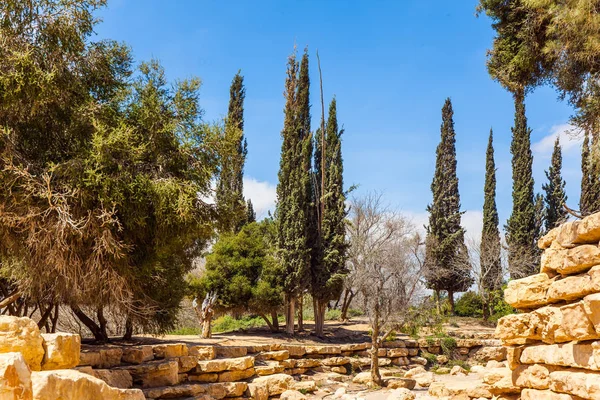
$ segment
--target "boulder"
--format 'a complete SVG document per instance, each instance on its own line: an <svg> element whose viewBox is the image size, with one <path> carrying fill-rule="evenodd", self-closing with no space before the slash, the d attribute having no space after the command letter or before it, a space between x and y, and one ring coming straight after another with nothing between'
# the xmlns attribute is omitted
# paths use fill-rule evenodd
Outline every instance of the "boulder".
<svg viewBox="0 0 600 400"><path fill-rule="evenodd" d="M133 364L140 364L145 362L150 361L154 358L154 354L153 347L149 345L143 346L137 346L125 347L123 348L122 359L123 362Z"/></svg>
<svg viewBox="0 0 600 400"><path fill-rule="evenodd" d="M468 371L460 366L458 365L456 365L452 367L450 371L450 375L468 375Z"/></svg>
<svg viewBox="0 0 600 400"><path fill-rule="evenodd" d="M414 393L407 389L403 388L392 390L386 399L389 400L413 400L417 397Z"/></svg>
<svg viewBox="0 0 600 400"><path fill-rule="evenodd" d="M0 399L13 400L32 400L33 398L31 375L30 369L21 353L15 353L13 352L0 354Z"/></svg>
<svg viewBox="0 0 600 400"><path fill-rule="evenodd" d="M37 325L33 320L25 317L24 318L0 315L0 353L4 353L17 352L22 354L25 361L31 370L36 371L41 370L41 366L44 355L43 340Z"/></svg>
<svg viewBox="0 0 600 400"><path fill-rule="evenodd" d="M582 219L576 226L576 237L573 242L577 244L588 243L598 243L600 240L600 213L596 213L588 216Z"/></svg>
<svg viewBox="0 0 600 400"><path fill-rule="evenodd" d="M301 400L306 399L306 396L300 392L296 390L285 390L280 396L280 400Z"/></svg>
<svg viewBox="0 0 600 400"><path fill-rule="evenodd" d="M424 367L419 366L408 370L405 374L404 377L409 378L422 374L423 374L427 372Z"/></svg>
<svg viewBox="0 0 600 400"><path fill-rule="evenodd" d="M274 375L259 377L254 379L252 383L259 384L265 384L268 392L269 396L274 396L279 395L293 386L294 381L293 377L288 375L282 374L274 374Z"/></svg>
<svg viewBox="0 0 600 400"><path fill-rule="evenodd" d="M428 388L434 380L434 374L431 372L427 372L422 374L416 375L413 377L419 386L424 388Z"/></svg>
<svg viewBox="0 0 600 400"><path fill-rule="evenodd" d="M389 378L391 379L386 379L384 382L386 387L387 387L391 389L406 388L406 389L410 390L414 389L416 385L416 381L415 379L405 378Z"/></svg>
<svg viewBox="0 0 600 400"><path fill-rule="evenodd" d="M353 383L360 384L366 384L371 381L371 374L368 370L367 372L361 372L356 375L352 380Z"/></svg>
<svg viewBox="0 0 600 400"><path fill-rule="evenodd" d="M528 388L544 390L550 388L550 374L558 369L560 367L536 364L534 365L521 365L512 372L512 378L515 385L524 388Z"/></svg>
<svg viewBox="0 0 600 400"><path fill-rule="evenodd" d="M73 368L79 364L80 359L81 339L78 334L64 333L53 333L49 334L42 334L43 341L43 345L45 352L42 364L42 370L67 369Z"/></svg>
<svg viewBox="0 0 600 400"><path fill-rule="evenodd" d="M87 374L74 370L57 370L55 371L44 371L32 373L32 378L33 398L36 400L80 400L84 399L89 400L145 400L143 392L138 389L120 389L111 387L103 381Z"/></svg>
<svg viewBox="0 0 600 400"><path fill-rule="evenodd" d="M256 400L268 400L269 394L268 388L266 382L253 382L248 384L248 393L251 399Z"/></svg>

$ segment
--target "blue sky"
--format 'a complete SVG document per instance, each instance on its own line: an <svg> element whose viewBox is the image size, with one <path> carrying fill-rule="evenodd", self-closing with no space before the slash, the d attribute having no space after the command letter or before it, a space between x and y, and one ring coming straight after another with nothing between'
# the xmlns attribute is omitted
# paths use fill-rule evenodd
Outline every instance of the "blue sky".
<svg viewBox="0 0 600 400"><path fill-rule="evenodd" d="M485 65L486 51L491 45L494 33L487 18L475 16L476 0L395 1L321 0L218 1L214 0L109 0L108 6L97 14L104 20L96 29L99 38L110 38L129 43L137 60L160 59L171 81L196 75L202 79L201 99L206 121L221 118L226 114L230 81L240 68L246 83L245 126L249 151L246 167L246 192L261 212L273 206L279 161L284 100L283 96L286 62L295 42L300 50L308 46L311 63L313 128L319 123L318 73L315 52L319 50L323 72L325 99L337 98L339 122L345 127L343 146L346 183L360 185L355 195L371 190L383 191L388 202L400 208L420 225L426 222L425 206L431 201L430 185L435 163L435 149L439 140L442 106L446 97L452 97L455 114L458 166L462 207L466 212L462 222L472 236L477 236L480 230L486 144L490 127L494 128L498 186L497 200L502 225L511 211L510 128L513 122L513 103L510 95L488 76ZM536 190L540 190L549 161L554 136L560 134L565 148L563 172L572 209L578 207L580 177L579 144L565 135L572 109L559 100L553 88L543 87L527 98L527 113L532 133Z"/></svg>

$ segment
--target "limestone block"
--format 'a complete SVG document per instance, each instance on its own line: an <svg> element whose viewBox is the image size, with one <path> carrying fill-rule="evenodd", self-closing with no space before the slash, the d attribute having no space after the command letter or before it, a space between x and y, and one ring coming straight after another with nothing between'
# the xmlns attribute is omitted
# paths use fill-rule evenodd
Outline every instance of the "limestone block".
<svg viewBox="0 0 600 400"><path fill-rule="evenodd" d="M310 346L306 346L306 354L312 355L316 354L327 355L332 355L341 354L341 350L340 346L326 345L312 345Z"/></svg>
<svg viewBox="0 0 600 400"><path fill-rule="evenodd" d="M348 374L348 370L343 366L335 366L331 367L331 372L332 372L340 374Z"/></svg>
<svg viewBox="0 0 600 400"><path fill-rule="evenodd" d="M510 281L509 282L504 292L505 301L512 306L519 309L524 309L531 308L547 304L547 293L551 285L555 279L551 277L548 273L541 273L524 278Z"/></svg>
<svg viewBox="0 0 600 400"><path fill-rule="evenodd" d="M256 375L260 376L273 375L271 374L282 373L285 369L285 367L281 365L277 362L269 362L265 364L267 365L261 365L255 366L255 371Z"/></svg>
<svg viewBox="0 0 600 400"><path fill-rule="evenodd" d="M254 357L250 356L243 357L224 359L219 359L199 361L197 367L197 372L219 372L229 370L245 370L250 368L254 366Z"/></svg>
<svg viewBox="0 0 600 400"><path fill-rule="evenodd" d="M215 346L217 357L230 358L243 357L247 355L247 347L243 346Z"/></svg>
<svg viewBox="0 0 600 400"><path fill-rule="evenodd" d="M210 386L214 386L218 385L224 388L225 392L225 397L240 397L245 393L248 388L248 384L245 382L228 382L226 383L220 383Z"/></svg>
<svg viewBox="0 0 600 400"><path fill-rule="evenodd" d="M123 389L127 389L133 387L133 380L131 374L126 370L93 369L84 372L93 376L106 382L109 386Z"/></svg>
<svg viewBox="0 0 600 400"><path fill-rule="evenodd" d="M31 371L25 359L21 353L16 353L12 352L0 354L0 399L13 400L32 400L32 390Z"/></svg>
<svg viewBox="0 0 600 400"><path fill-rule="evenodd" d="M350 364L351 360L349 357L329 357L331 358L326 358L322 360L321 359L321 364L325 366L339 366L343 365Z"/></svg>
<svg viewBox="0 0 600 400"><path fill-rule="evenodd" d="M153 347L149 345L143 346L137 346L125 347L123 348L122 359L123 362L133 364L140 364L144 362L150 361L154 358L154 354Z"/></svg>
<svg viewBox="0 0 600 400"><path fill-rule="evenodd" d="M596 265L600 264L600 248L596 245L582 245L566 251L562 267L557 269L558 272L564 275L569 275L582 272Z"/></svg>
<svg viewBox="0 0 600 400"><path fill-rule="evenodd" d="M119 367L118 369L128 370L131 375L135 384L139 384L144 388L175 385L179 382L178 373L178 360L156 360L143 364Z"/></svg>
<svg viewBox="0 0 600 400"><path fill-rule="evenodd" d="M269 396L274 396L279 395L293 386L294 381L293 377L288 375L282 374L273 375L255 378L252 383L259 384L263 383L266 385Z"/></svg>
<svg viewBox="0 0 600 400"><path fill-rule="evenodd" d="M197 364L198 364L198 360L196 356L191 356L187 355L189 356L182 356L177 358L178 362L178 369L179 373L183 373L188 372L195 368L196 368Z"/></svg>
<svg viewBox="0 0 600 400"><path fill-rule="evenodd" d="M414 400L416 397L415 393L414 393L409 390L405 388L399 388L391 391L389 395L388 395L386 399L389 400Z"/></svg>
<svg viewBox="0 0 600 400"><path fill-rule="evenodd" d="M520 351L519 360L521 364L543 364L568 367L581 368L592 370L600 370L600 343L599 341L581 343L573 342L549 345L534 345L522 347Z"/></svg>
<svg viewBox="0 0 600 400"><path fill-rule="evenodd" d="M202 397L203 394L208 396L209 386L210 385L193 383L190 383L173 386L168 386L144 389L143 392L147 399L169 398L173 398L193 396L194 399L204 399L209 400L213 397ZM224 392L224 388L220 388L222 392Z"/></svg>
<svg viewBox="0 0 600 400"><path fill-rule="evenodd" d="M550 374L550 385L549 389L555 392L564 393L582 397L582 398L591 400L600 399L600 373L592 372L580 372L564 370L555 371Z"/></svg>
<svg viewBox="0 0 600 400"><path fill-rule="evenodd" d="M194 356L198 357L198 360L211 360L216 358L216 350L214 346L195 345L193 346L189 346L188 350L188 354Z"/></svg>
<svg viewBox="0 0 600 400"><path fill-rule="evenodd" d="M392 365L401 366L406 366L410 364L409 359L406 357L400 357L391 359L390 358Z"/></svg>
<svg viewBox="0 0 600 400"><path fill-rule="evenodd" d="M506 360L507 354L506 347L500 346L483 346L478 348L473 348L468 352L469 359L480 362L487 362L492 360L497 361L501 361Z"/></svg>
<svg viewBox="0 0 600 400"><path fill-rule="evenodd" d="M387 349L387 357L391 358L398 357L406 357L409 355L408 350L407 348L389 348L391 349Z"/></svg>
<svg viewBox="0 0 600 400"><path fill-rule="evenodd" d="M32 373L33 400L79 400L83 399L90 400L145 400L143 392L138 389L122 389L110 387L107 383L99 379L84 373L74 370L57 370L53 371L44 371Z"/></svg>
<svg viewBox="0 0 600 400"><path fill-rule="evenodd" d="M342 351L350 351L354 352L355 351L359 351L368 349L371 345L371 344L366 342L364 343L360 343L344 344L340 345L341 352Z"/></svg>
<svg viewBox="0 0 600 400"><path fill-rule="evenodd" d="M219 373L218 382L233 382L242 380L250 378L255 375L255 371L254 366L245 370L232 370Z"/></svg>
<svg viewBox="0 0 600 400"><path fill-rule="evenodd" d="M579 397L566 394L558 393L553 392L549 390L524 389L521 393L520 400L583 400Z"/></svg>
<svg viewBox="0 0 600 400"><path fill-rule="evenodd" d="M79 366L90 366L96 368L112 368L120 365L123 353L123 349L119 347L104 347L102 348L94 347L94 349L82 349L80 356Z"/></svg>
<svg viewBox="0 0 600 400"><path fill-rule="evenodd" d="M286 390L281 394L280 399L281 400L303 400L307 397L300 392L296 390Z"/></svg>
<svg viewBox="0 0 600 400"><path fill-rule="evenodd" d="M538 247L541 249L546 249L550 247L553 241L555 241L558 235L559 231L559 227L551 229L546 235L545 235L538 240Z"/></svg>
<svg viewBox="0 0 600 400"><path fill-rule="evenodd" d="M414 389L416 385L416 381L415 379L407 378L391 378L384 381L386 387L390 388L391 389L406 388L406 389L410 390Z"/></svg>
<svg viewBox="0 0 600 400"><path fill-rule="evenodd" d="M42 370L65 369L69 369L73 368L79 364L81 343L81 339L78 334L64 333L52 333L50 334L42 334L43 341L43 345L45 352L42 364Z"/></svg>
<svg viewBox="0 0 600 400"><path fill-rule="evenodd" d="M289 353L290 357L292 357L296 358L304 356L306 354L306 350L305 346L301 345L297 345L281 344L281 349L283 350L287 350Z"/></svg>
<svg viewBox="0 0 600 400"><path fill-rule="evenodd" d="M159 359L166 359L179 357L188 355L188 348L186 344L182 343L169 343L167 344L161 344L153 346L154 358Z"/></svg>
<svg viewBox="0 0 600 400"><path fill-rule="evenodd" d="M577 234L574 243L580 244L585 243L598 243L600 240L600 213L596 213L583 218L577 225Z"/></svg>
<svg viewBox="0 0 600 400"><path fill-rule="evenodd" d="M550 388L550 373L556 371L559 367L541 364L535 364L533 365L521 365L512 372L513 383L517 386L524 388L528 388L544 390Z"/></svg>
<svg viewBox="0 0 600 400"><path fill-rule="evenodd" d="M278 351L269 351L258 354L255 358L257 360L274 360L281 361L289 358L289 351L287 350L282 350Z"/></svg>
<svg viewBox="0 0 600 400"><path fill-rule="evenodd" d="M317 391L318 387L315 381L309 380L305 381L293 382L292 388L299 391L311 393Z"/></svg>
<svg viewBox="0 0 600 400"><path fill-rule="evenodd" d="M314 359L310 359L306 358L308 359L299 359L295 360L294 367L299 368L312 368L321 366L321 362L324 360Z"/></svg>
<svg viewBox="0 0 600 400"><path fill-rule="evenodd" d="M508 368L512 370L516 369L517 367L520 363L521 354L523 349L523 346L507 346L506 348L505 346L506 352L506 359Z"/></svg>
<svg viewBox="0 0 600 400"><path fill-rule="evenodd" d="M33 320L25 317L24 318L0 315L0 353L4 353L17 352L22 354L24 359L32 371L40 371L41 365L44 355L43 340L37 325Z"/></svg>
<svg viewBox="0 0 600 400"><path fill-rule="evenodd" d="M585 340L597 338L598 335L585 309L583 302L579 302L560 307L561 316L560 321L553 320L560 325L556 327L547 326L549 330L555 330L552 335L549 331L545 341L549 343L556 342L565 342L573 340Z"/></svg>
<svg viewBox="0 0 600 400"><path fill-rule="evenodd" d="M541 264L540 273L554 273L563 266L565 257L568 250L560 248L560 249L549 248L544 251L541 256Z"/></svg>
<svg viewBox="0 0 600 400"><path fill-rule="evenodd" d="M204 374L192 375L188 375L188 380L191 381L197 382L210 383L217 382L218 380L218 373L202 373Z"/></svg>
<svg viewBox="0 0 600 400"><path fill-rule="evenodd" d="M253 382L248 384L248 393L253 400L268 400L269 394L268 388L266 382Z"/></svg>
<svg viewBox="0 0 600 400"><path fill-rule="evenodd" d="M390 349L401 348L405 348L406 346L404 340L389 340L383 342L383 347L386 348Z"/></svg>
<svg viewBox="0 0 600 400"><path fill-rule="evenodd" d="M600 292L600 266L594 266L587 273L578 275L570 276L554 281L551 285L548 291L548 302L553 303L561 301L570 301L580 299L589 294Z"/></svg>
<svg viewBox="0 0 600 400"><path fill-rule="evenodd" d="M559 226L555 241L561 246L565 248L569 248L574 246L577 239L578 233L578 226L581 221L570 221Z"/></svg>
<svg viewBox="0 0 600 400"><path fill-rule="evenodd" d="M520 388L513 384L512 371L507 368L494 368L489 370L483 377L483 382L489 386L489 391L493 394L511 394L520 392Z"/></svg>

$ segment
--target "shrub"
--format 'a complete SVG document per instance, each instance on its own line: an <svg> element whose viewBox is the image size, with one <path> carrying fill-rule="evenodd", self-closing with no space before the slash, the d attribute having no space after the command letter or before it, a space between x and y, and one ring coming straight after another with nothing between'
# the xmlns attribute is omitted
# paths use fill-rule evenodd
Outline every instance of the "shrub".
<svg viewBox="0 0 600 400"><path fill-rule="evenodd" d="M492 295L491 301L492 305L492 314L490 317L490 322L497 322L497 320L504 316L515 313L517 311L513 307L508 304L504 299L503 290L507 286L503 286L502 290L495 291Z"/></svg>
<svg viewBox="0 0 600 400"><path fill-rule="evenodd" d="M483 303L482 299L480 295L472 291L468 291L459 298L455 305L455 312L458 316L467 317L473 317L478 318L482 317Z"/></svg>
<svg viewBox="0 0 600 400"><path fill-rule="evenodd" d="M349 317L355 317L362 316L365 314L362 310L353 308L349 308L351 309L348 309L347 313Z"/></svg>
<svg viewBox="0 0 600 400"><path fill-rule="evenodd" d="M441 339L441 347L443 354L451 358L453 351L457 348L457 344L456 340L452 337L445 337Z"/></svg>
<svg viewBox="0 0 600 400"><path fill-rule="evenodd" d="M261 317L253 316L246 316L237 320L229 315L225 315L218 318L213 321L212 328L213 332L217 333L221 332L230 332L242 329L246 329L264 326L266 325L265 321Z"/></svg>
<svg viewBox="0 0 600 400"><path fill-rule="evenodd" d="M341 316L341 311L337 309L329 309L328 311L327 309L325 316L325 320L339 320Z"/></svg>

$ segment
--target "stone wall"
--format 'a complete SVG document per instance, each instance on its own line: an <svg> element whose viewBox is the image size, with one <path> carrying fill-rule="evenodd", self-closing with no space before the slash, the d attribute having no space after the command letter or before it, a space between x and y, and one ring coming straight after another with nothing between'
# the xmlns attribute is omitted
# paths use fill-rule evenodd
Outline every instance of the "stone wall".
<svg viewBox="0 0 600 400"><path fill-rule="evenodd" d="M501 377L509 388L508 392L520 392L521 399L558 399L562 400L579 399L600 399L600 249L598 245L600 238L600 213L586 217L580 221L569 222L549 232L538 244L543 251L539 274L510 282L505 292L506 301L522 312L499 319L496 335L507 347L509 371Z"/></svg>

